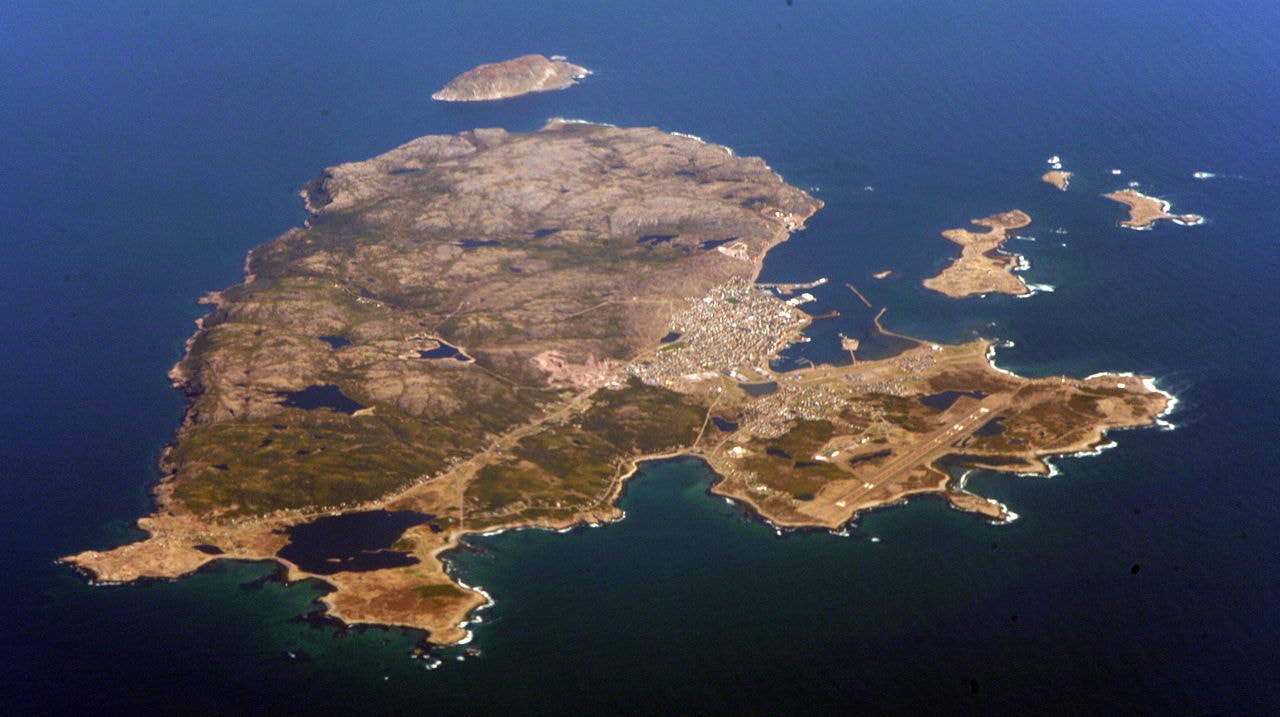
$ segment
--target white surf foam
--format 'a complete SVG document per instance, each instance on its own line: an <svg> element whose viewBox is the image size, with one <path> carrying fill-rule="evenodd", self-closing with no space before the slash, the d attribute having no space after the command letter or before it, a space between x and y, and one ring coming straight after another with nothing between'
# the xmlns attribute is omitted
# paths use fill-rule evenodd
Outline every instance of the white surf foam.
<svg viewBox="0 0 1280 717"><path fill-rule="evenodd" d="M997 346L1012 348L1015 344L1011 341L1002 341L1004 342L993 343L988 346L986 353L986 357L990 366L997 371L1012 376L1017 376L1013 372L998 366L995 362L995 353Z"/></svg>
<svg viewBox="0 0 1280 717"><path fill-rule="evenodd" d="M1166 409L1155 417L1156 426L1163 430L1173 430L1178 427L1172 421L1168 420L1168 416L1172 415L1180 402L1177 396L1170 392L1159 388L1155 379L1151 378L1144 378L1143 385L1149 390L1160 393L1166 397L1168 401Z"/></svg>
<svg viewBox="0 0 1280 717"><path fill-rule="evenodd" d="M617 127L618 125L610 123L576 118L553 117L548 120L548 123L554 122L558 122L566 124L578 124L599 126L606 127Z"/></svg>
<svg viewBox="0 0 1280 717"><path fill-rule="evenodd" d="M1025 294L1018 295L1014 298L1022 299L1026 299L1041 293L1051 293L1055 291L1055 286L1048 284L1026 284L1029 292Z"/></svg>
<svg viewBox="0 0 1280 717"><path fill-rule="evenodd" d="M703 144L707 144L706 140L699 136L693 134L674 131L669 134L676 136L687 138L691 139Z"/></svg>

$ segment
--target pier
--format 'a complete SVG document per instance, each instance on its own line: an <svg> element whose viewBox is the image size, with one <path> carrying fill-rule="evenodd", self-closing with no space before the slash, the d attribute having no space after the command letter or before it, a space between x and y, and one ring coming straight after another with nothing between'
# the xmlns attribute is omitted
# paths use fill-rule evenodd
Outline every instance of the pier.
<svg viewBox="0 0 1280 717"><path fill-rule="evenodd" d="M761 288L775 290L779 295L786 296L798 291L807 290L826 284L830 280L826 277L822 277L818 279L807 283L760 283L756 285Z"/></svg>

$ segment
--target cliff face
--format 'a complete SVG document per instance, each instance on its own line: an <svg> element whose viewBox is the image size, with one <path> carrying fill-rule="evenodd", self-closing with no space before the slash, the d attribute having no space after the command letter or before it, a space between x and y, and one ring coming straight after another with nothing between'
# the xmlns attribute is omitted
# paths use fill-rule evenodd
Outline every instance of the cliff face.
<svg viewBox="0 0 1280 717"><path fill-rule="evenodd" d="M503 99L541 91L561 89L571 86L591 72L585 68L559 59L549 59L541 55L533 54L498 63L483 64L456 77L439 91L432 95L432 99L444 101L478 101Z"/></svg>

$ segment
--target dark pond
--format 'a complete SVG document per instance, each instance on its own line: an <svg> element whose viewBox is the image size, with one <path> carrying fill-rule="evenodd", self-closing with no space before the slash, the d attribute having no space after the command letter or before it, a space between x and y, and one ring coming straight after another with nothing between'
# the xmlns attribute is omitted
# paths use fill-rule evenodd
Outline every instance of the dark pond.
<svg viewBox="0 0 1280 717"><path fill-rule="evenodd" d="M543 238L550 235L558 232L560 228L542 228L534 231L534 239Z"/></svg>
<svg viewBox="0 0 1280 717"><path fill-rule="evenodd" d="M770 456L791 460L793 457L787 452L781 449L774 447L770 447L766 449L766 453Z"/></svg>
<svg viewBox="0 0 1280 717"><path fill-rule="evenodd" d="M713 416L711 420L718 430L725 432L733 432L738 430L739 424L722 418Z"/></svg>
<svg viewBox="0 0 1280 717"><path fill-rule="evenodd" d="M973 436L980 437L988 437L1000 435L1006 430L1006 426L1002 424L1006 417L1001 416L997 416L974 432Z"/></svg>
<svg viewBox="0 0 1280 717"><path fill-rule="evenodd" d="M309 410L325 408L350 415L366 407L346 396L336 385L316 385L297 392L277 392L284 400L280 403L287 407Z"/></svg>
<svg viewBox="0 0 1280 717"><path fill-rule="evenodd" d="M277 553L278 557L288 560L307 572L326 576L341 571L358 572L414 565L419 561L407 552L391 550L394 544L408 528L428 522L435 516L419 512L376 510L325 517L286 529L290 542Z"/></svg>
<svg viewBox="0 0 1280 717"><path fill-rule="evenodd" d="M940 411L944 411L950 408L960 397L965 396L977 399L982 399L986 397L985 393L981 391L966 392L962 391L950 390L939 393L926 396L920 398L919 402L927 407Z"/></svg>
<svg viewBox="0 0 1280 717"><path fill-rule="evenodd" d="M777 382L764 382L762 383L738 383L739 387L752 396L758 397L771 394L777 391L778 387Z"/></svg>
<svg viewBox="0 0 1280 717"><path fill-rule="evenodd" d="M319 336L318 338L329 345L333 349L338 349L351 344L351 341L343 336L335 335L326 335L324 336Z"/></svg>
<svg viewBox="0 0 1280 717"><path fill-rule="evenodd" d="M891 449L885 449L871 453L852 457L848 461L848 466L854 466L860 463L886 457L891 453Z"/></svg>
<svg viewBox="0 0 1280 717"><path fill-rule="evenodd" d="M452 358L459 361L467 361L471 358L455 347L440 341L440 345L435 348L428 350L419 350L419 357L425 359L447 359Z"/></svg>
<svg viewBox="0 0 1280 717"><path fill-rule="evenodd" d="M670 332L660 339L660 343L664 344L673 342L679 339L682 334L678 332L674 331Z"/></svg>
<svg viewBox="0 0 1280 717"><path fill-rule="evenodd" d="M703 241L700 247L703 250L709 250L733 241L739 237L734 236L716 240L709 240Z"/></svg>
<svg viewBox="0 0 1280 717"><path fill-rule="evenodd" d="M418 173L423 170L416 168L402 168L398 169L392 170L388 173L391 175L401 175Z"/></svg>
<svg viewBox="0 0 1280 717"><path fill-rule="evenodd" d="M467 239L463 239L456 243L459 247L466 248L491 247L502 245L500 240L482 240L469 238Z"/></svg>

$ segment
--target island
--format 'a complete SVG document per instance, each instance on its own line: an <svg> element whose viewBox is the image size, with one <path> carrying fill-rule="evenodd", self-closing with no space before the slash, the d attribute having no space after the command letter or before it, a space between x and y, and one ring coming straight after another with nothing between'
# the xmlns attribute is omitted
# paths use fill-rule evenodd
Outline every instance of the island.
<svg viewBox="0 0 1280 717"><path fill-rule="evenodd" d="M1167 201L1145 195L1131 188L1102 195L1107 198L1126 205L1129 209L1129 218L1118 222L1120 226L1133 229L1149 229L1158 221L1165 219L1171 220L1176 223L1188 226L1202 224L1204 220L1203 216L1192 214L1173 215L1169 211L1171 207Z"/></svg>
<svg viewBox="0 0 1280 717"><path fill-rule="evenodd" d="M1109 430L1153 425L1172 403L1150 378L1117 374L1025 379L993 366L993 340L944 345L890 333L876 316L875 329L895 343L888 355L860 357L858 341L848 341L851 363L785 371L773 368L780 352L805 337L807 295L781 298L797 285L757 285L765 254L803 227L823 203L784 182L765 162L689 136L556 120L528 135L490 129L420 138L369 160L330 167L303 189L309 220L248 253L243 282L202 299L209 307L170 378L188 399L183 425L163 455L154 513L137 521L145 540L63 558L98 583L181 577L220 559L276 561L290 580L317 578L333 588L322 598L329 616L345 622L420 627L439 646L466 641L472 616L490 597L450 575L447 555L468 535L528 527L560 529L621 518L616 499L641 461L685 454L701 456L721 477L713 492L741 502L778 527L842 529L860 512L922 493L940 494L957 508L1000 523L1015 517L1003 504L964 491L963 474L972 468L1046 475L1051 456L1091 451L1107 443ZM1022 221L1009 215L991 222L994 232Z"/></svg>
<svg viewBox="0 0 1280 717"><path fill-rule="evenodd" d="M453 79L433 95L431 99L453 102L498 100L543 91L563 89L571 86L590 74L588 69L568 62L562 57L549 58L538 54L530 54L502 62L484 64L467 71Z"/></svg>
<svg viewBox="0 0 1280 717"><path fill-rule="evenodd" d="M1012 272L1016 269L1025 267L1025 261L1020 255L1004 253L998 249L1007 240L1009 231L1027 226L1033 219L1018 209L970 221L976 225L988 228L984 233L961 228L950 229L942 232L942 236L962 247L962 254L939 274L922 282L925 287L954 298L993 293L1002 293L1018 296L1030 294L1030 290L1022 279Z"/></svg>
<svg viewBox="0 0 1280 717"><path fill-rule="evenodd" d="M1066 191L1070 180L1073 175L1071 172L1060 170L1051 170L1041 175L1041 180L1057 188L1062 191Z"/></svg>

